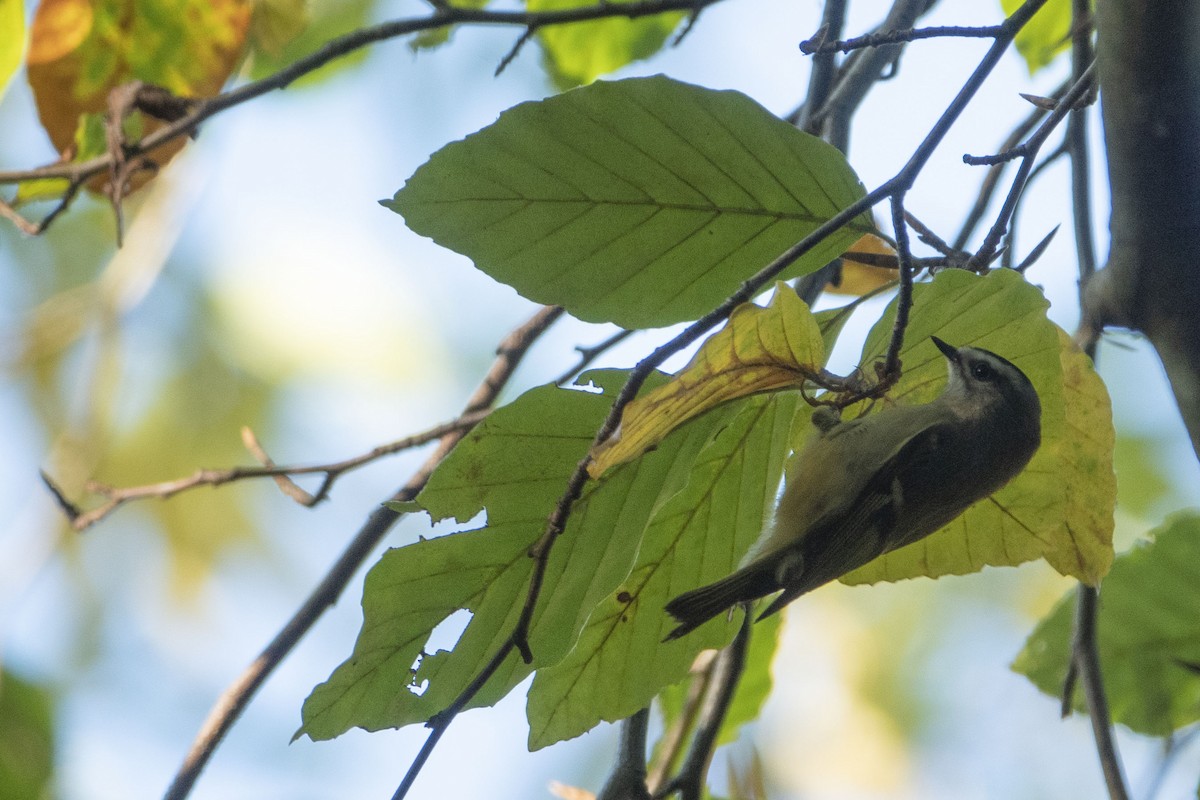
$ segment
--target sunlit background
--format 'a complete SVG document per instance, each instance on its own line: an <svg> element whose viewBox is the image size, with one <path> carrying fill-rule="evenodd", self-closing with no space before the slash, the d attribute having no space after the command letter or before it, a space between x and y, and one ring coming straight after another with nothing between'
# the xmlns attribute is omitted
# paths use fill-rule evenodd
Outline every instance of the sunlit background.
<svg viewBox="0 0 1200 800"><path fill-rule="evenodd" d="M249 425L277 463L319 463L348 457L454 417L490 362L498 340L537 308L456 256L409 232L399 216L380 206L434 150L493 121L505 108L552 92L532 42L498 78L492 72L520 33L510 29L461 29L440 49L415 53L402 41L385 42L305 83L221 114L131 206L125 247L115 250L111 210L85 198L38 240L0 224L0 453L0 655L9 671L53 691L58 796L67 800L120 800L161 796L213 701L289 618L372 509L405 481L424 453L399 455L340 479L329 502L307 511L265 480L128 505L84 534L70 533L37 474L44 468L77 498L86 479L129 485L182 477L198 468L252 463L238 432ZM728 770L744 771L757 750L773 797L842 800L877 798L1096 798L1105 793L1086 718L1058 719L1058 703L1007 668L1035 623L1072 584L1039 563L966 577L865 588L827 587L789 608L771 697L759 722L714 760L714 790L723 794ZM361 574L258 695L202 777L194 798L387 798L425 737L422 728L290 743L306 693L348 655L360 623ZM1198 502L1197 468L1160 369L1139 338L1112 334L1100 349L1099 365L1113 395L1119 438L1118 549L1125 549L1166 513ZM739 0L708 9L681 45L614 77L660 73L708 87L739 89L781 115L802 99L809 66L796 45L818 27L819 0ZM414 798L548 798L550 781L599 789L616 744L611 726L532 755L526 751L523 689L491 709L467 712L454 723L415 786ZM895 80L878 84L856 122L849 159L869 188L897 171L986 49L987 41L936 40L908 47ZM947 239L956 232L983 176L960 156L992 152L1029 107L1017 92L1048 93L1067 76L1064 62L1031 78L1016 54L1006 57L908 197L908 208ZM1072 330L1078 318L1066 162L1040 176L1023 205L1017 247L1024 252L1059 222L1065 227L1028 277L1046 289L1053 319ZM28 168L54 159L20 74L0 104L0 168ZM533 350L505 397L558 376L576 360L575 346L599 343L613 329L566 320ZM1161 744L1123 732L1119 738L1134 796L1145 797L1160 776ZM421 3L326 0L315 7L380 20L427 13ZM1194 797L1200 750L1191 746L1174 760L1156 797ZM992 3L942 3L926 24L991 24L1002 17ZM868 304L840 343L834 368L848 369L879 304ZM602 363L629 367L670 330L635 336ZM865 0L851 4L853 33L876 25L889 3ZM395 547L428 532L427 518L409 518L386 538ZM1095 165L1099 253L1106 251L1103 163Z"/></svg>

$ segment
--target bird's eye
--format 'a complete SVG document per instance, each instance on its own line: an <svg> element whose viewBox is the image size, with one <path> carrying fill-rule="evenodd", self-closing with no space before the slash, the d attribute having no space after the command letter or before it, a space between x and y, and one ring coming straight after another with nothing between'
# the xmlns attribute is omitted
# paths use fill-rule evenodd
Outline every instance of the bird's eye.
<svg viewBox="0 0 1200 800"><path fill-rule="evenodd" d="M971 364L971 373L974 378L981 381L990 381L994 376L994 370L990 365L983 361L979 361Z"/></svg>

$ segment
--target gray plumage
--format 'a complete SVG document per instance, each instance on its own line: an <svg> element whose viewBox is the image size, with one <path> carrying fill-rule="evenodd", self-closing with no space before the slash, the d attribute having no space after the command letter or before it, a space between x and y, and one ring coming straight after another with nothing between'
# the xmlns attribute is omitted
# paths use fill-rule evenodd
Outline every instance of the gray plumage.
<svg viewBox="0 0 1200 800"><path fill-rule="evenodd" d="M774 521L742 561L742 566L727 578L680 595L666 604L666 610L680 623L666 639L678 638L732 607L780 592L759 618L773 614L792 600L865 564L883 554L926 537L951 522L974 503L998 491L1023 469L1040 445L1040 402L1032 384L1018 367L990 351L968 347L956 348L933 336L933 342L947 358L949 379L944 392L928 404L894 407L842 424L826 413L813 416L816 431L804 449L792 459Z"/></svg>

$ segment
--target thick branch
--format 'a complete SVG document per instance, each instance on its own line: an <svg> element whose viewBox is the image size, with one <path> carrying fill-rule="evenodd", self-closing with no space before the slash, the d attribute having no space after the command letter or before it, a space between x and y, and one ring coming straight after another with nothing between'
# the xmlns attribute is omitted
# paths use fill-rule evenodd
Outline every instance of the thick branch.
<svg viewBox="0 0 1200 800"><path fill-rule="evenodd" d="M1144 331L1161 357L1196 454L1200 457L1200 314L1200 282L1195 279L1195 243L1200 237L1200 160L1196 156L1196 144L1200 139L1200 4L1167 0L1100 0L1097 4L1097 50L1112 202L1111 248L1106 266L1086 286L1084 316L1094 336L1106 325L1119 325Z"/></svg>

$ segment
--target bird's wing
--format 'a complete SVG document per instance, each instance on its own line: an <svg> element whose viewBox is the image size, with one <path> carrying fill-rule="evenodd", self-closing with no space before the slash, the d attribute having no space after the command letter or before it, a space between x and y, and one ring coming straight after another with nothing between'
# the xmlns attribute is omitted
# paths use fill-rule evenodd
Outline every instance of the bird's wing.
<svg viewBox="0 0 1200 800"><path fill-rule="evenodd" d="M802 559L781 559L780 563L800 563L804 565L802 573L776 576L785 589L761 616L768 616L797 597L861 566L904 542L897 542L894 529L907 493L922 488L909 476L929 474L931 462L939 458L954 432L950 424L936 424L927 427L902 442L849 501L816 520L793 546L801 552ZM781 554L777 552L761 557L779 559Z"/></svg>

